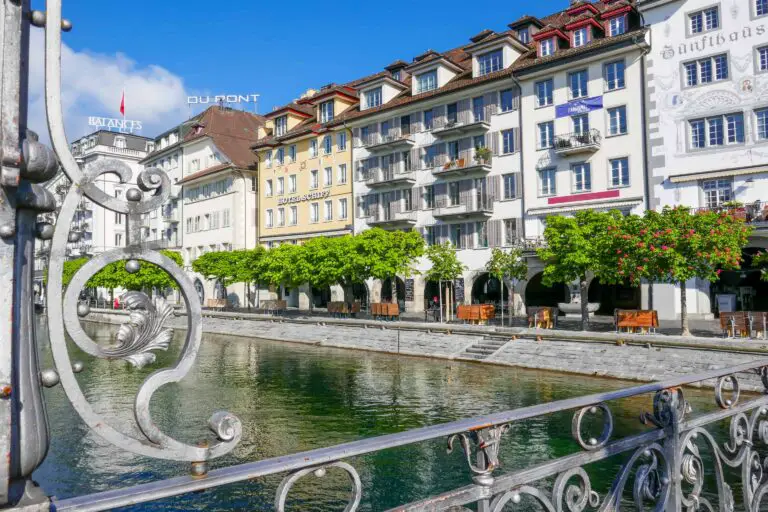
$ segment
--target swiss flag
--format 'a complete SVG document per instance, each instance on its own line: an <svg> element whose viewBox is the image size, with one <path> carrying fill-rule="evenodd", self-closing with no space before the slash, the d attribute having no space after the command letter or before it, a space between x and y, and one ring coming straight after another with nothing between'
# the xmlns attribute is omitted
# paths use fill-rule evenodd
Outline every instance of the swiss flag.
<svg viewBox="0 0 768 512"><path fill-rule="evenodd" d="M120 109L119 110L121 115L125 116L125 93L123 89L122 96L120 105Z"/></svg>

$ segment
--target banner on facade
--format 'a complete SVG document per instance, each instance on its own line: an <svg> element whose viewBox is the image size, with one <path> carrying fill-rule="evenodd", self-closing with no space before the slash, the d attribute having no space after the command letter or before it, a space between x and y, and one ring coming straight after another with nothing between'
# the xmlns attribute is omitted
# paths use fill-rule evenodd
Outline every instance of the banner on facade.
<svg viewBox="0 0 768 512"><path fill-rule="evenodd" d="M573 100L565 104L559 105L556 106L556 118L567 117L587 113L591 111L598 110L603 108L603 97L601 96L596 97Z"/></svg>

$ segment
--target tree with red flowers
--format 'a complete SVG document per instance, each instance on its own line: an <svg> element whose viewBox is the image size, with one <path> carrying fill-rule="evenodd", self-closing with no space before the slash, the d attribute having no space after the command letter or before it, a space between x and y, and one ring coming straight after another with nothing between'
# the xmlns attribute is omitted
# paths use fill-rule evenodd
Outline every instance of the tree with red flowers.
<svg viewBox="0 0 768 512"><path fill-rule="evenodd" d="M746 244L751 230L741 219L727 211L701 211L693 213L686 207L666 208L661 212L647 211L643 217L629 216L607 228L603 250L603 260L607 269L601 279L638 286L642 279L658 282L678 283L681 290L681 325L683 335L690 335L687 312L686 281L695 278L711 281L718 281L720 272L740 268L742 249Z"/></svg>

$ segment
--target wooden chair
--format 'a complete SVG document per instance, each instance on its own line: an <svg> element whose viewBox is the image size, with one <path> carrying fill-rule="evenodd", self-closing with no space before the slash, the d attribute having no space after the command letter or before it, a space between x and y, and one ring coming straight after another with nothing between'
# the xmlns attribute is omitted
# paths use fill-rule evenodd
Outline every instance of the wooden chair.
<svg viewBox="0 0 768 512"><path fill-rule="evenodd" d="M738 333L739 337L750 337L749 321L746 313L742 311L743 312L720 312L720 325L725 337L736 337Z"/></svg>

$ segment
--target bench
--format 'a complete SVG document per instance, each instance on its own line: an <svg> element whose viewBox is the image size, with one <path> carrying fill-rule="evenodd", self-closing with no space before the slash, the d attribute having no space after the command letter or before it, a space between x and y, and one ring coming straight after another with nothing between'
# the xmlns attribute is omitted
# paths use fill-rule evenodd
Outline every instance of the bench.
<svg viewBox="0 0 768 512"><path fill-rule="evenodd" d="M219 310L223 310L228 307L228 303L227 299L206 299L206 307L209 309Z"/></svg>
<svg viewBox="0 0 768 512"><path fill-rule="evenodd" d="M266 312L273 315L278 314L287 310L287 301L283 300L268 300L263 302L263 307Z"/></svg>
<svg viewBox="0 0 768 512"><path fill-rule="evenodd" d="M748 312L748 317L750 324L751 336L754 338L759 338L766 339L766 331L768 328L768 312Z"/></svg>
<svg viewBox="0 0 768 512"><path fill-rule="evenodd" d="M743 337L765 338L768 321L768 313L764 312L760 312L741 311L739 312L720 312L720 325L725 337Z"/></svg>
<svg viewBox="0 0 768 512"><path fill-rule="evenodd" d="M557 324L557 319L559 312L558 307L528 307L528 320L529 328L533 328L554 329Z"/></svg>
<svg viewBox="0 0 768 512"><path fill-rule="evenodd" d="M459 305L457 308L457 319L466 323L481 324L486 324L490 320L495 319L495 309L494 305L484 304L482 305Z"/></svg>
<svg viewBox="0 0 768 512"><path fill-rule="evenodd" d="M378 319L393 320L399 317L400 312L399 309L399 305L396 303L371 303L371 314L374 319Z"/></svg>
<svg viewBox="0 0 768 512"><path fill-rule="evenodd" d="M614 320L616 331L621 332L633 333L655 333L659 325L657 310L628 310L616 309L614 313Z"/></svg>
<svg viewBox="0 0 768 512"><path fill-rule="evenodd" d="M327 308L330 315L337 318L342 318L355 317L356 314L360 312L361 306L359 302L347 303L342 301L340 302L328 302Z"/></svg>

